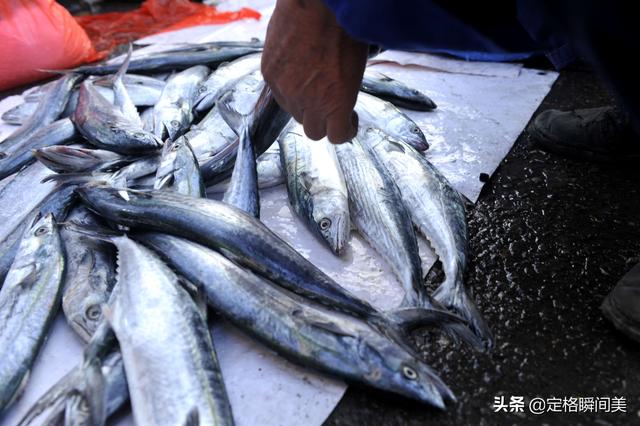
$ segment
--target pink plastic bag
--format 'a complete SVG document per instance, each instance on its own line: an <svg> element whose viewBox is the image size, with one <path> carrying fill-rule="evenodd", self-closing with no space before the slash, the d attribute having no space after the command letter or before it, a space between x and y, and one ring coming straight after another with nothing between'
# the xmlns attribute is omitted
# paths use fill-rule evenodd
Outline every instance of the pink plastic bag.
<svg viewBox="0 0 640 426"><path fill-rule="evenodd" d="M63 7L52 0L0 0L0 90L49 77L53 74L41 70L66 69L88 61L93 61L99 58L86 33Z"/></svg>

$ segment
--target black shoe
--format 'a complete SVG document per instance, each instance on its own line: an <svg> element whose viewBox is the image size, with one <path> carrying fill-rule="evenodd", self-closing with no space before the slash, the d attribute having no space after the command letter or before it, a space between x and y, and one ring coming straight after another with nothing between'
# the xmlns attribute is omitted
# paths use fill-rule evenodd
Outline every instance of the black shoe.
<svg viewBox="0 0 640 426"><path fill-rule="evenodd" d="M594 161L604 161L631 160L640 158L640 139L634 134L627 115L619 109L614 107L600 107L565 112L556 110L548 110L538 115L528 130L535 144L544 150L570 158Z"/></svg>
<svg viewBox="0 0 640 426"><path fill-rule="evenodd" d="M622 332L635 341L640 342L640 264L637 264L620 280L611 292L607 295L602 304L601 308L606 318L610 320L617 329Z"/></svg>

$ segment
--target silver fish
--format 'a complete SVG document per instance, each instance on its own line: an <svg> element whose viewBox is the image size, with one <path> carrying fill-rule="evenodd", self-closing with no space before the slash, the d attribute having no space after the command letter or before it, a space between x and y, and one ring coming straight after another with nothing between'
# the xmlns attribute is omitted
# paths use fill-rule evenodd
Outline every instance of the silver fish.
<svg viewBox="0 0 640 426"><path fill-rule="evenodd" d="M364 321L350 316L327 310L303 298L298 297L270 283L233 263L218 253L186 240L158 233L133 234L134 236L154 250L187 279L202 288L210 305L226 319L293 362L356 382L416 399L440 408L445 408L445 400L455 400L453 394L432 369L420 360L410 348L386 336ZM448 320L445 316L438 320Z"/></svg>
<svg viewBox="0 0 640 426"><path fill-rule="evenodd" d="M415 122L392 104L369 94L360 92L358 96L358 100L355 107L361 125L369 127L378 127L382 129L391 136L412 146L419 151L423 151L428 150L429 146L424 134Z"/></svg>
<svg viewBox="0 0 640 426"><path fill-rule="evenodd" d="M222 65L198 86L198 95L195 102L195 111L201 115L212 108L219 96L227 90L240 79L246 75L260 68L261 53L255 53L237 59L231 62Z"/></svg>
<svg viewBox="0 0 640 426"><path fill-rule="evenodd" d="M0 158L0 180L15 173L27 165L36 161L33 151L45 147L70 143L78 139L80 135L76 130L70 119L65 118L56 121L39 129L30 138L19 145L15 145L9 152L3 153L7 156Z"/></svg>
<svg viewBox="0 0 640 426"><path fill-rule="evenodd" d="M34 151L34 155L37 160L56 173L71 173L100 172L106 172L116 170L137 160L139 157L125 156L108 150L92 149L84 148L78 145L72 146L53 146L41 148Z"/></svg>
<svg viewBox="0 0 640 426"><path fill-rule="evenodd" d="M254 145L255 152L258 157L271 146L291 118L290 114L280 108L267 85L261 84L257 87L262 87L256 103L250 91L233 90L224 95L225 102L220 102L219 106L226 105L226 114L221 113L231 128L239 134L242 127L248 123L250 137ZM201 170L205 183L213 184L224 180L230 175L235 161L238 143L236 142L223 150L205 162L201 164ZM239 82L235 87L252 78L251 74ZM244 97L248 97L247 102L243 101ZM245 112L243 106L248 108Z"/></svg>
<svg viewBox="0 0 640 426"><path fill-rule="evenodd" d="M214 106L198 124L191 126L190 130L178 139L184 138L188 141L200 163L205 162L233 144L237 141L237 134L229 126L222 117L218 107Z"/></svg>
<svg viewBox="0 0 640 426"><path fill-rule="evenodd" d="M101 95L95 89L91 84L86 82L81 85L79 94L78 105L73 116L73 120L77 128L90 143L98 147L125 154L139 154L155 151L162 146L162 142L152 134L143 130L135 121L125 115L118 109L112 105Z"/></svg>
<svg viewBox="0 0 640 426"><path fill-rule="evenodd" d="M168 141L165 146L156 175L154 186L155 189L168 189L185 195L189 195L195 197L205 197L205 187L200 172L197 159L189 143L186 139L180 138L173 142Z"/></svg>
<svg viewBox="0 0 640 426"><path fill-rule="evenodd" d="M387 101L398 107L419 111L430 111L438 107L428 96L417 90L409 87L405 84L386 75L378 72L367 69L365 71L360 90Z"/></svg>
<svg viewBox="0 0 640 426"><path fill-rule="evenodd" d="M159 100L154 107L154 134L163 140L167 137L174 140L181 135L186 132L194 118L192 110L195 99L197 95L197 86L209 75L209 68L203 65L199 65L187 69L170 77L165 86Z"/></svg>
<svg viewBox="0 0 640 426"><path fill-rule="evenodd" d="M67 257L67 269L62 300L62 309L71 328L84 340L88 342L102 319L102 305L106 303L115 283L116 276L115 265L115 253L111 244L88 237L83 231L101 232L105 227L98 218L80 205L72 211L61 231L61 235Z"/></svg>
<svg viewBox="0 0 640 426"><path fill-rule="evenodd" d="M115 290L108 317L119 342L126 372L134 419L137 424L172 425L189 424L189 419L195 418L195 424L232 425L233 421L231 410L207 325L200 311L187 292L181 288L175 274L148 249L137 244L125 237L114 238L118 251L118 285Z"/></svg>
<svg viewBox="0 0 640 426"><path fill-rule="evenodd" d="M20 127L0 143L0 149L4 151L23 144L27 141L39 130L59 118L66 106L72 91L73 87L80 78L78 74L67 74L56 81L47 91L46 95L41 98L35 111Z"/></svg>
<svg viewBox="0 0 640 426"><path fill-rule="evenodd" d="M352 221L358 231L367 241L387 262L397 277L405 291L404 306L430 306L424 285L421 264L416 237L410 217L403 203L396 185L384 174L379 172L374 163L361 145L355 140L336 146L339 162L343 172L348 190L349 206Z"/></svg>
<svg viewBox="0 0 640 426"><path fill-rule="evenodd" d="M197 45L186 49L163 51L132 58L129 68L132 72L140 72L151 73L156 71L171 70L183 70L193 66L204 65L214 69L220 65L246 55L260 51L261 47L230 47L226 48L203 46ZM119 59L110 63L82 66L74 69L74 72L91 75L102 75L114 73L118 69L121 64L122 60Z"/></svg>
<svg viewBox="0 0 640 426"><path fill-rule="evenodd" d="M3 282L18 252L22 236L24 232L36 219L47 215L52 214L56 222L60 222L65 219L69 211L76 201L74 190L75 186L67 186L51 193L41 202L33 208L21 222L17 224L9 234L0 241L0 283Z"/></svg>
<svg viewBox="0 0 640 426"><path fill-rule="evenodd" d="M334 148L326 138L319 141L313 141L307 138L300 124L296 123L281 134L278 140L280 147L283 168L285 169L288 194L290 204L296 212L314 232L322 238L335 254L340 255L349 239L351 228L349 213L348 197L346 183Z"/></svg>
<svg viewBox="0 0 640 426"><path fill-rule="evenodd" d="M8 124L17 125L21 125L27 121L33 114L37 108L38 104L37 102L24 102L5 111L1 116L2 120Z"/></svg>
<svg viewBox="0 0 640 426"><path fill-rule="evenodd" d="M27 382L31 368L48 332L49 326L58 308L64 270L64 255L53 215L49 214L34 223L24 234L16 257L0 291L0 374L0 413L17 398Z"/></svg>
<svg viewBox="0 0 640 426"><path fill-rule="evenodd" d="M160 79L146 76L131 74L126 74L122 76L122 81L133 103L137 106L153 106L159 99L166 82ZM111 82L111 77L104 77L93 81L94 86L109 86Z"/></svg>
<svg viewBox="0 0 640 426"><path fill-rule="evenodd" d="M409 146L390 137L377 129L366 129L362 134L362 143L373 155L377 162L391 177L399 188L403 203L407 205L414 224L430 242L441 261L446 278L433 295L435 299L469 322L472 329L490 348L492 339L490 330L465 289L464 274L466 267L468 247L468 234L464 206L459 195L450 185L444 176L422 155Z"/></svg>
<svg viewBox="0 0 640 426"><path fill-rule="evenodd" d="M281 184L285 182L285 177L280 158L280 151L277 141L270 148L257 158L257 167L258 189L267 189ZM211 186L207 188L207 194L215 194L224 193L229 187L229 181L225 181Z"/></svg>

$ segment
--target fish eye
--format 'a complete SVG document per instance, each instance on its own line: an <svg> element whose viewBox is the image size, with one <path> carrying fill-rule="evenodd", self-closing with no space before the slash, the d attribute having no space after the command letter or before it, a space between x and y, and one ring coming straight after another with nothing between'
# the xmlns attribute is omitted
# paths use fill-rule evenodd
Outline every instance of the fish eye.
<svg viewBox="0 0 640 426"><path fill-rule="evenodd" d="M331 227L332 222L331 221L329 218L323 218L319 223L320 229L324 231Z"/></svg>
<svg viewBox="0 0 640 426"><path fill-rule="evenodd" d="M420 130L417 126L413 126L411 129L411 132L415 134L419 133L420 131Z"/></svg>
<svg viewBox="0 0 640 426"><path fill-rule="evenodd" d="M412 94L417 95L421 93L416 89L412 89L411 92Z"/></svg>
<svg viewBox="0 0 640 426"><path fill-rule="evenodd" d="M36 229L36 231L34 233L35 236L41 236L47 233L48 231L49 230L45 227L43 226Z"/></svg>
<svg viewBox="0 0 640 426"><path fill-rule="evenodd" d="M172 127L177 128L181 125L180 124L178 120L172 120L170 123Z"/></svg>
<svg viewBox="0 0 640 426"><path fill-rule="evenodd" d="M207 87L203 86L202 86L199 88L199 92L202 93L203 93L207 91Z"/></svg>
<svg viewBox="0 0 640 426"><path fill-rule="evenodd" d="M99 305L94 304L89 306L86 310L85 314L88 319L92 321L95 321L99 319L101 314L101 309Z"/></svg>
<svg viewBox="0 0 640 426"><path fill-rule="evenodd" d="M410 367L406 366L403 366L402 371L405 378L409 380L415 380L419 377L416 371Z"/></svg>
<svg viewBox="0 0 640 426"><path fill-rule="evenodd" d="M147 136L145 133L141 132L138 132L134 133L134 135L136 138L143 138Z"/></svg>

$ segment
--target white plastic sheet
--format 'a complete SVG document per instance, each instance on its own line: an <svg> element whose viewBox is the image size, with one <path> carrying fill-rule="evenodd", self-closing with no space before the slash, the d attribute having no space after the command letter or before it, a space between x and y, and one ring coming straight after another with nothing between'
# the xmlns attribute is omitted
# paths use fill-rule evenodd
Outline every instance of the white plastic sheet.
<svg viewBox="0 0 640 426"><path fill-rule="evenodd" d="M557 77L557 73L525 69L521 65L467 62L420 54L400 52L385 52L374 60L373 68L427 93L439 105L435 112L408 112L426 134L431 146L427 156L468 199L476 201L482 187L479 177L480 173L491 174L506 154ZM214 327L213 333L236 422L239 426L319 425L327 418L344 393L346 384L291 364L226 324L219 324ZM284 186L262 191L262 217L264 222L314 263L350 290L382 309L390 309L399 304L403 296L402 290L381 258L354 232L350 247L343 258L336 258L305 227L290 211ZM39 358L23 397L0 420L1 425L14 425L33 402L65 373L81 360L82 343L59 317ZM272 8L270 1L247 1L242 4L257 7L264 15L261 21L240 21L222 27L204 26L146 38L144 44L157 43L201 42L215 40L246 40L252 37L264 38L267 20ZM426 243L421 240L420 249L425 271L435 262L435 256ZM0 113L14 105L18 98L12 97L0 102ZM0 128L0 140L16 127L2 124ZM129 415L117 419L116 424L127 425L133 423ZM151 45L144 49L158 49Z"/></svg>

